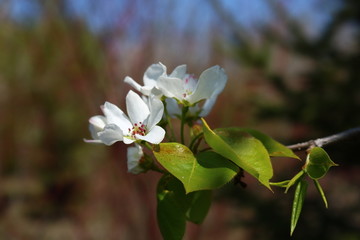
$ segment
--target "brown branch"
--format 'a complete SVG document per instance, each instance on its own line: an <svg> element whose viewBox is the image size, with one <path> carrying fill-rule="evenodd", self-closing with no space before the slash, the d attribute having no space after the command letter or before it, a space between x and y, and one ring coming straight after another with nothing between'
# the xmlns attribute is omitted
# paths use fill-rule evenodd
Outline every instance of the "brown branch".
<svg viewBox="0 0 360 240"><path fill-rule="evenodd" d="M327 145L339 142L356 137L360 137L360 127L356 127L358 128L354 128L332 135L327 137L315 139L316 140L311 140L304 142L291 145L287 146L289 148L295 151L299 151L306 150L313 147L323 147Z"/></svg>

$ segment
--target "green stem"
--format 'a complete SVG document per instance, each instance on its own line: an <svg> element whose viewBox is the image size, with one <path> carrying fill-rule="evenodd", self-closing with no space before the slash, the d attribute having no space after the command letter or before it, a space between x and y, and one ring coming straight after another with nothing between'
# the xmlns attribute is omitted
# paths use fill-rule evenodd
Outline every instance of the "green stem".
<svg viewBox="0 0 360 240"><path fill-rule="evenodd" d="M168 173L168 172L162 169L160 169L153 161L153 163L150 168L150 170L152 170L156 172L162 173L163 174Z"/></svg>
<svg viewBox="0 0 360 240"><path fill-rule="evenodd" d="M281 187L286 188L288 183L291 181L289 180L284 180L286 181L276 182L269 182L270 185L273 186Z"/></svg>
<svg viewBox="0 0 360 240"><path fill-rule="evenodd" d="M189 107L185 106L182 109L181 124L181 143L183 144L185 143L184 134L184 128L185 124L186 120L185 122L186 115L188 111Z"/></svg>
<svg viewBox="0 0 360 240"><path fill-rule="evenodd" d="M203 136L203 133L199 133L201 134L196 135L192 140L189 146L189 149L193 151L193 152L197 152L194 150L197 150L192 148L194 148L194 144L195 144L197 140Z"/></svg>
<svg viewBox="0 0 360 240"><path fill-rule="evenodd" d="M142 143L142 145L151 151L153 151L153 147L152 146L149 142L144 141L140 142Z"/></svg>

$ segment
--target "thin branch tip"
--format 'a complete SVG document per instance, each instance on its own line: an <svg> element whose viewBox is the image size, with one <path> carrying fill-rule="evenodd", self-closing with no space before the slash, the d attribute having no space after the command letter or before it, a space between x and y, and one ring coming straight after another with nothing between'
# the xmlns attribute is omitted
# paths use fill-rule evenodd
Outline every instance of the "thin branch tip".
<svg viewBox="0 0 360 240"><path fill-rule="evenodd" d="M356 127L333 135L322 138L317 138L319 139L312 140L287 146L290 149L294 151L300 151L307 150L314 147L324 147L324 146L339 142L356 137L360 137L360 127Z"/></svg>

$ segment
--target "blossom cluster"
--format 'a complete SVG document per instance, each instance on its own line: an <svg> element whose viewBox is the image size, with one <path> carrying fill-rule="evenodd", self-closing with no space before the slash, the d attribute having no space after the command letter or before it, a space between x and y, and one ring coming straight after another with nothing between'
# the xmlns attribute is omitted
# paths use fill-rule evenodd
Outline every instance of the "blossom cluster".
<svg viewBox="0 0 360 240"><path fill-rule="evenodd" d="M186 118L182 115L184 107L189 117L198 118L208 115L216 101L217 97L223 90L227 81L227 77L223 69L218 66L214 66L203 71L197 80L193 74L188 74L186 65L181 65L177 67L168 75L166 66L161 63L157 63L148 67L143 76L143 87L129 76L125 77L124 81L134 88L140 95L130 90L126 96L126 105L127 115L119 108L115 105L109 102L105 102L101 107L103 114L94 116L89 119L89 128L93 139L84 141L91 143L101 143L107 145L111 145L116 142L121 141L126 144L136 144L128 149L127 155L128 159L128 171L135 174L145 171L141 164L144 157L143 147L144 143L159 144L165 138L166 132L160 124L162 119L169 117Z"/></svg>

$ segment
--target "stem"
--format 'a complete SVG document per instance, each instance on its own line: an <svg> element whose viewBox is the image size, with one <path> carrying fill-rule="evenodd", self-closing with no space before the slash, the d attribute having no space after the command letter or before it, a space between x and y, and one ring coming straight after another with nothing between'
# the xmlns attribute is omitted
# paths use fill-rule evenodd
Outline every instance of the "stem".
<svg viewBox="0 0 360 240"><path fill-rule="evenodd" d="M162 169L160 169L153 161L153 163L150 168L150 170L152 170L156 172L162 173L163 174L168 173L168 172Z"/></svg>
<svg viewBox="0 0 360 240"><path fill-rule="evenodd" d="M183 144L185 143L184 134L184 128L185 124L186 120L185 122L186 115L188 111L189 107L185 106L182 109L181 124L181 143Z"/></svg>
<svg viewBox="0 0 360 240"><path fill-rule="evenodd" d="M199 133L201 134L196 135L192 140L189 146L189 150L190 148L193 152L197 152L195 150L197 149L193 149L194 147L195 142L204 135L202 134L204 133Z"/></svg>
<svg viewBox="0 0 360 240"><path fill-rule="evenodd" d="M291 181L289 180L284 180L286 181L276 182L269 182L270 185L273 186L281 187L286 188L288 183Z"/></svg>
<svg viewBox="0 0 360 240"><path fill-rule="evenodd" d="M151 143L144 141L142 141L143 146L150 150L151 151L153 151L152 145L149 144Z"/></svg>
<svg viewBox="0 0 360 240"><path fill-rule="evenodd" d="M291 145L287 146L289 148L296 151L300 151L308 149L312 147L321 147L332 144L333 143L339 142L355 137L359 137L360 135L360 127L356 127L358 128L354 128L332 135L327 137L315 139L316 140L311 140L304 142Z"/></svg>
<svg viewBox="0 0 360 240"><path fill-rule="evenodd" d="M203 149L202 149L198 152L203 152L211 150L213 148L208 147Z"/></svg>

